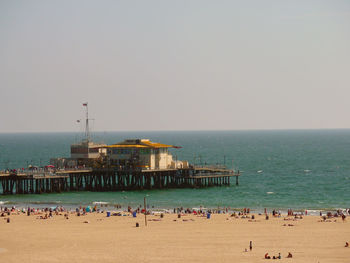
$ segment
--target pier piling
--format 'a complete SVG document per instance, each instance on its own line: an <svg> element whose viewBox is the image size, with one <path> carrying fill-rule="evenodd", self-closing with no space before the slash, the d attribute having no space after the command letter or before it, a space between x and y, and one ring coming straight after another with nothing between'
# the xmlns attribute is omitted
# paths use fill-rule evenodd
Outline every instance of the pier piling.
<svg viewBox="0 0 350 263"><path fill-rule="evenodd" d="M0 194L8 195L9 194L27 194L56 193L72 191L117 191L132 190L155 189L182 188L200 188L214 186L226 186L230 185L230 177L236 177L236 185L238 185L238 178L241 174L225 169L205 168L174 169L146 170L125 170L109 168L110 169L83 169L61 170L51 173L39 172L13 173L0 173Z"/></svg>

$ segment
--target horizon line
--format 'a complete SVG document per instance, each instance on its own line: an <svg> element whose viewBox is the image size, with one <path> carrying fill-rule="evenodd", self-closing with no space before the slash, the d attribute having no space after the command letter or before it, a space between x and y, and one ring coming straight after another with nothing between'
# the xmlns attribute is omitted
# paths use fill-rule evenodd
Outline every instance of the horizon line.
<svg viewBox="0 0 350 263"><path fill-rule="evenodd" d="M108 133L106 132L116 133L121 132L119 133L129 132L133 133L138 132L217 132L244 131L279 131L301 131L334 130L350 130L350 128L282 128L272 129L268 128L266 129L204 129L182 130L101 130L91 132L93 133ZM84 131L17 131L1 132L0 130L0 134L26 134L53 133L84 133Z"/></svg>

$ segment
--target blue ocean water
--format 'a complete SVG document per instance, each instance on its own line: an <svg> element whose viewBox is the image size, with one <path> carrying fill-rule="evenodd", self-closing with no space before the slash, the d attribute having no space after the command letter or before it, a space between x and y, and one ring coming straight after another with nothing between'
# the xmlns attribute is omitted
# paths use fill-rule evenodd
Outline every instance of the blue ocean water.
<svg viewBox="0 0 350 263"><path fill-rule="evenodd" d="M154 141L181 146L181 149L173 149L172 153L177 156L177 160L186 160L198 164L225 164L230 168L241 171L240 186L235 186L234 181L230 187L215 187L199 189L185 189L153 190L118 192L75 192L54 194L0 196L0 202L5 202L9 204L26 205L41 204L84 205L99 201L118 204L135 206L141 204L145 195L149 204L156 207L169 208L182 206L187 207L230 207L237 208L248 207L258 210L265 208L327 210L350 207L349 189L350 183L350 130L288 130L284 131L189 131L167 132L113 132L97 133L93 136L95 141L109 144L118 142L128 138L148 138ZM75 133L18 133L16 134L0 134L0 169L25 167L29 164L36 165L43 165L48 164L50 158L59 157L68 157L71 143L79 141L80 136Z"/></svg>

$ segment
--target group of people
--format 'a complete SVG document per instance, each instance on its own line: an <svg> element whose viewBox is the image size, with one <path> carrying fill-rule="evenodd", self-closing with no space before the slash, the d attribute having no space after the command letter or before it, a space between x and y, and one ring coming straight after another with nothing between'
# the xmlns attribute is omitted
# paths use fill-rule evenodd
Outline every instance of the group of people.
<svg viewBox="0 0 350 263"><path fill-rule="evenodd" d="M281 216L281 212L280 211L276 211L275 208L272 212L272 215L275 217L280 217Z"/></svg>
<svg viewBox="0 0 350 263"><path fill-rule="evenodd" d="M213 214L230 214L234 217L241 216L248 216L250 213L250 208L244 208L240 211L236 212L231 209L232 208L227 207L215 209L207 209L200 207L199 209L178 207L173 209L173 213L180 214L187 214L204 215L208 213ZM52 213L65 212L68 210L61 206L54 208L30 208L18 210L14 205L10 208L0 206L0 215L4 216L8 213L15 212L15 211L29 214L36 214L44 212L48 213L50 212ZM344 222L347 216L350 212L350 208L345 210L338 210L334 212L328 212L324 215L320 211L320 215L324 220L332 218L341 217ZM100 204L98 207L96 203L94 206L80 207L76 209L76 212L83 215L89 212L102 212L101 208L104 206L107 207L107 204ZM294 216L295 219L302 219L304 214L303 212L297 214L291 209L287 209L287 216ZM138 213L143 213L145 212L144 208L140 206L133 210L129 205L127 211L132 213L134 210ZM281 217L281 211L273 209L272 214L273 217ZM122 205L117 204L113 207L117 209L122 209ZM266 208L265 209L266 220L269 215ZM147 208L146 213L150 215L152 209L148 210ZM305 211L305 215L308 213Z"/></svg>
<svg viewBox="0 0 350 263"><path fill-rule="evenodd" d="M335 213L327 212L324 216L321 211L320 214L320 215L323 220L323 221L328 222L327 219L329 219L341 217L343 222L346 220L346 213L349 213L345 211L346 212L340 211L342 210L337 210Z"/></svg>
<svg viewBox="0 0 350 263"><path fill-rule="evenodd" d="M272 259L281 259L281 253L279 253L278 256L273 256ZM266 259L271 259L271 257L267 252L264 257ZM288 252L287 258L292 258L293 257L291 253L292 252Z"/></svg>

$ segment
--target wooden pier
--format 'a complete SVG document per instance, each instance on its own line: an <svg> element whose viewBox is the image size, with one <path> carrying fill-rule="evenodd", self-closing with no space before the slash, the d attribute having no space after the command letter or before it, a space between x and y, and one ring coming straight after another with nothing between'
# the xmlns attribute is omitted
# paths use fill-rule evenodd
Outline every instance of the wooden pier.
<svg viewBox="0 0 350 263"><path fill-rule="evenodd" d="M61 170L54 172L46 172L28 171L21 173L0 173L0 194L8 195L9 194L26 194L55 193L73 191L117 191L132 190L155 189L182 188L198 188L214 186L228 186L232 177L236 177L236 185L238 185L238 179L240 174L227 169L205 168L190 168L186 169L139 170L98 169Z"/></svg>

